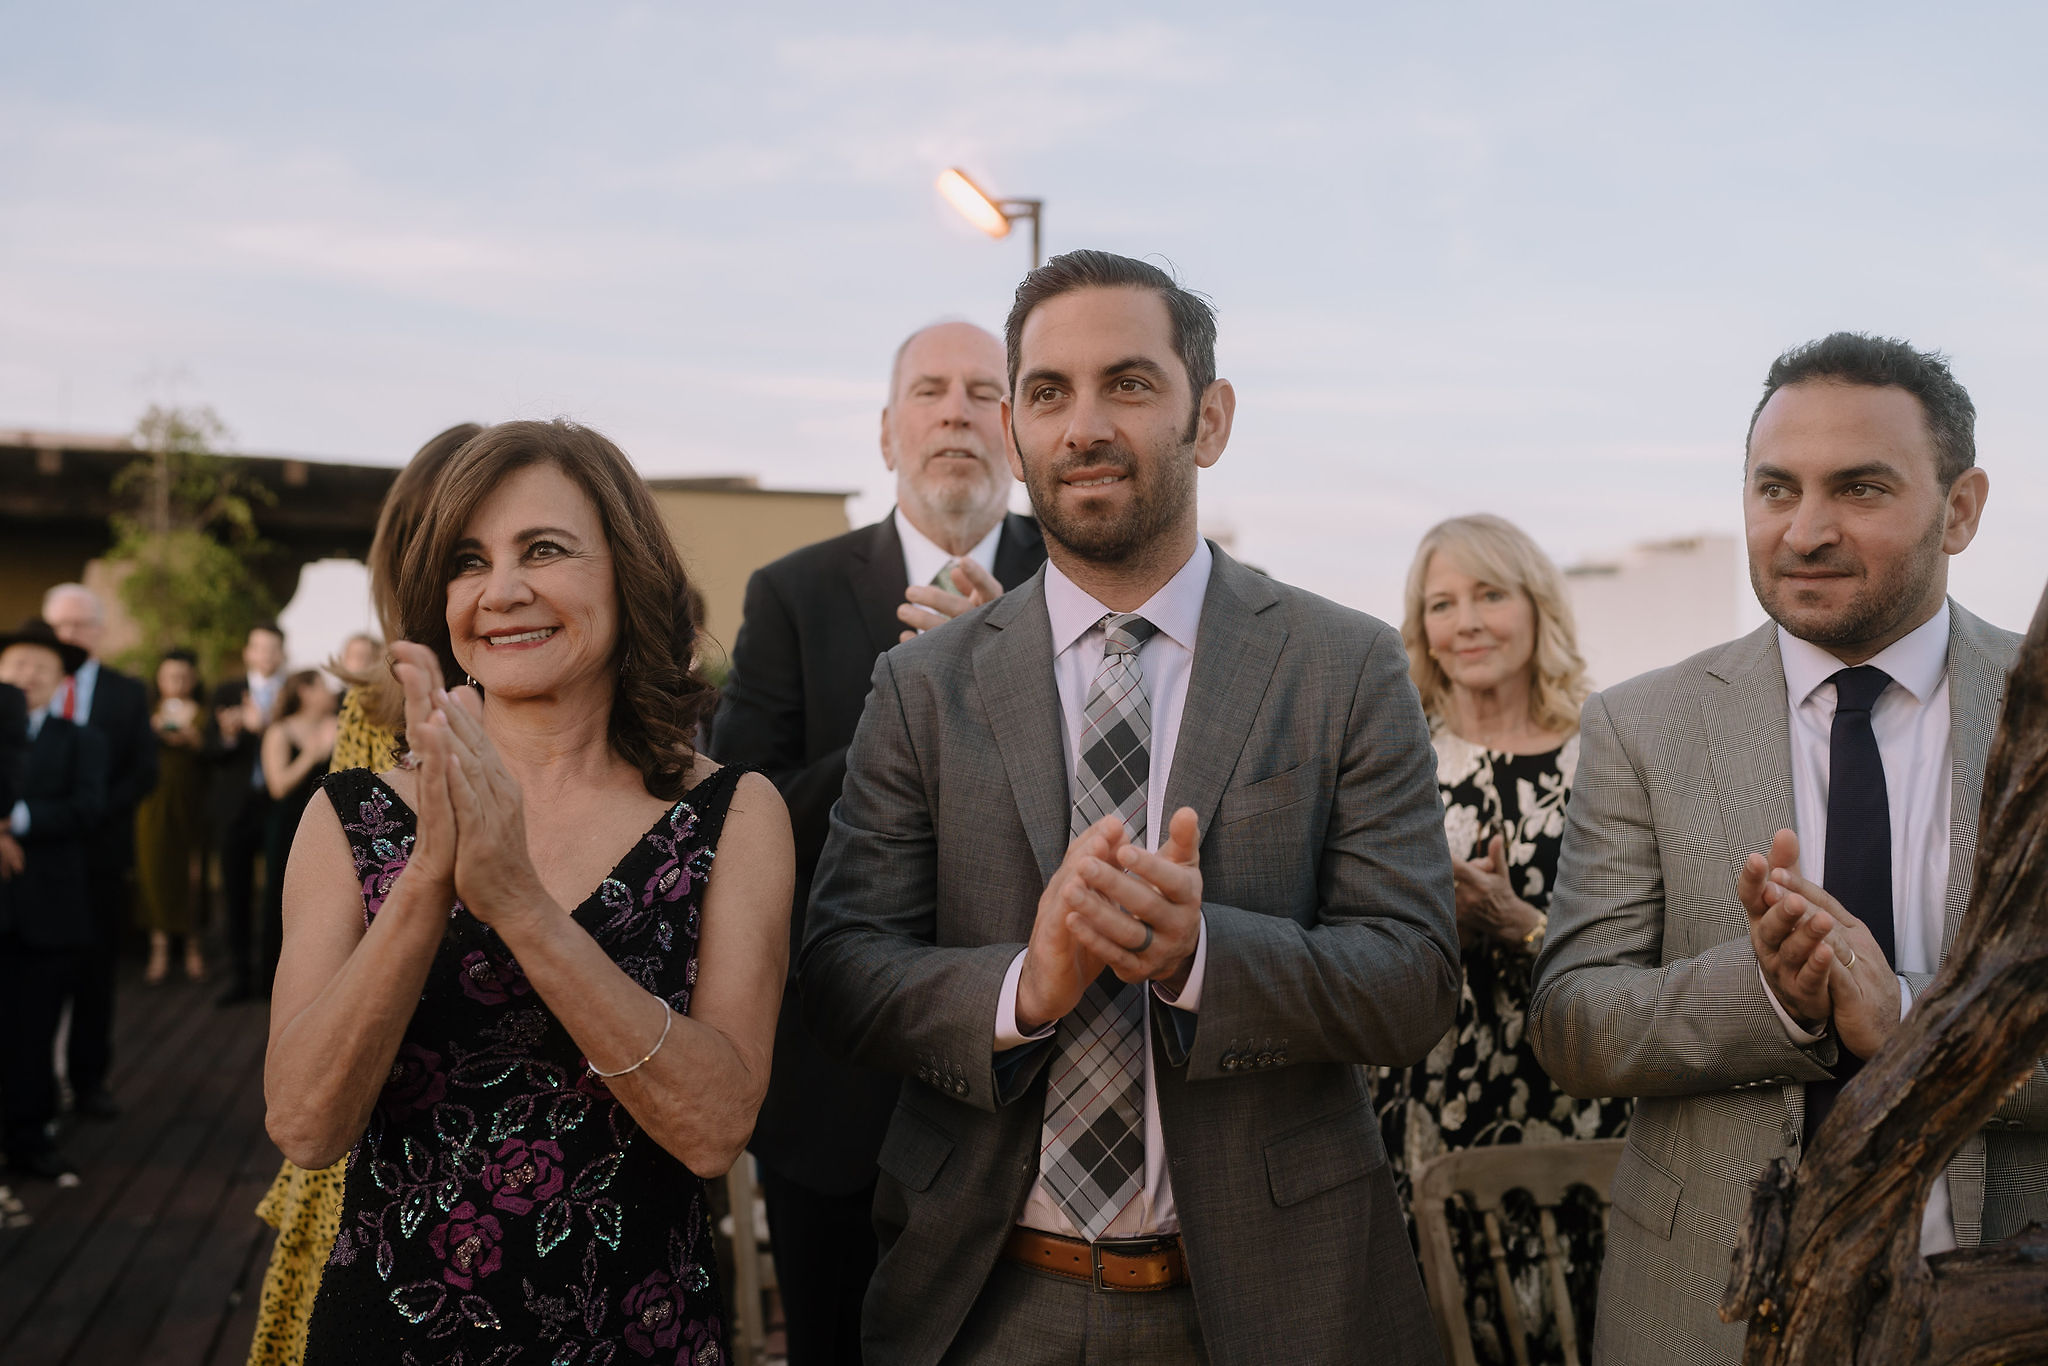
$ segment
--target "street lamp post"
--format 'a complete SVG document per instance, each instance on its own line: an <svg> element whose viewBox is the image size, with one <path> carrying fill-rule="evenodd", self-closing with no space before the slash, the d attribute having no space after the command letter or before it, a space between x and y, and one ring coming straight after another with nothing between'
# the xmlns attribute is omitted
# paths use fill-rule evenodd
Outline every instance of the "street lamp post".
<svg viewBox="0 0 2048 1366"><path fill-rule="evenodd" d="M1028 220L1031 228L1032 269L1036 269L1042 262L1041 240L1043 199L998 199L988 194L960 169L956 167L942 172L937 181L937 188L945 199L972 224L993 238L1006 237L1016 221Z"/></svg>

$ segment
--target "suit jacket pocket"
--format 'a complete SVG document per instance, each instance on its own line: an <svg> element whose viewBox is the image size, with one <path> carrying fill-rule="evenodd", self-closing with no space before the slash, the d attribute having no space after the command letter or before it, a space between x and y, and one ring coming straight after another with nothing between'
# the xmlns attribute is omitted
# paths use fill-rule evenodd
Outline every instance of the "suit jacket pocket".
<svg viewBox="0 0 2048 1366"><path fill-rule="evenodd" d="M1307 800L1315 794L1320 784L1320 767L1307 759L1289 768L1226 791L1219 802L1216 826L1226 826Z"/></svg>
<svg viewBox="0 0 2048 1366"><path fill-rule="evenodd" d="M877 1157L879 1167L909 1190L922 1192L928 1189L950 1155L955 1143L953 1137L916 1112L898 1106Z"/></svg>
<svg viewBox="0 0 2048 1366"><path fill-rule="evenodd" d="M1386 1154L1367 1106L1362 1103L1332 1116L1326 1116L1271 1142L1264 1149L1270 1189L1276 1205L1285 1208L1365 1176L1386 1164Z"/></svg>
<svg viewBox="0 0 2048 1366"><path fill-rule="evenodd" d="M1632 1143L1626 1147L1615 1174L1611 1200L1613 1208L1665 1241L1671 1239L1676 1209L1684 1184L1647 1157Z"/></svg>

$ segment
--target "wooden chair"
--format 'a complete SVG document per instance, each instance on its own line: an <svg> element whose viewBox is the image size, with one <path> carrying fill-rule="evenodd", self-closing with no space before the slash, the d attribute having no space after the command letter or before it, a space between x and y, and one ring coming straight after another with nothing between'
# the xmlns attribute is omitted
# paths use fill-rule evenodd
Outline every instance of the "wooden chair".
<svg viewBox="0 0 2048 1366"><path fill-rule="evenodd" d="M719 1223L718 1234L730 1243L736 1279L732 1291L736 1322L731 1326L730 1341L735 1366L764 1366L767 1361L767 1292L776 1285L773 1261L769 1251L765 1206L758 1192L756 1167L752 1154L743 1152L725 1177L730 1211Z"/></svg>
<svg viewBox="0 0 2048 1366"><path fill-rule="evenodd" d="M1414 1203L1426 1289L1450 1366L1477 1366L1465 1306L1465 1288L1453 1246L1444 1202L1460 1194L1468 1199L1482 1220L1506 1333L1517 1366L1530 1366L1527 1336L1509 1273L1500 1220L1503 1199L1510 1190L1526 1191L1538 1208L1550 1292L1566 1362L1576 1366L1584 1359L1567 1289L1563 1252L1553 1212L1573 1186L1589 1187L1606 1205L1625 1139L1474 1147L1444 1154L1427 1164L1415 1178Z"/></svg>

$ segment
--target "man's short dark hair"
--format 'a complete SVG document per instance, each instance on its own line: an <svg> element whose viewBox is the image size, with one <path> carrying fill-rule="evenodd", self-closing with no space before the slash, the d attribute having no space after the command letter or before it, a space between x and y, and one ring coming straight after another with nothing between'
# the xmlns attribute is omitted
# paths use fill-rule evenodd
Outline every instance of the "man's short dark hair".
<svg viewBox="0 0 2048 1366"><path fill-rule="evenodd" d="M1937 476L1944 490L1975 464L1974 405L1965 388L1954 377L1943 353L1920 351L1904 340L1852 332L1838 332L1784 352L1770 367L1763 395L1752 414L1745 442L1745 461L1758 417L1772 396L1785 386L1806 382L1826 382L1905 389L1920 401L1937 453Z"/></svg>
<svg viewBox="0 0 2048 1366"><path fill-rule="evenodd" d="M1098 250L1080 250L1055 256L1029 273L1019 285L1005 325L1008 388L1014 398L1020 365L1021 333L1030 314L1037 306L1055 297L1082 289L1125 287L1152 290L1164 300L1170 319L1172 343L1186 371L1193 392L1187 440L1193 440L1203 394L1216 377L1215 348L1217 329L1213 307L1206 298L1183 287L1164 271L1144 261Z"/></svg>
<svg viewBox="0 0 2048 1366"><path fill-rule="evenodd" d="M258 619L250 625L247 635L252 635L258 632L263 632L273 635L281 641L285 638L284 631L275 619Z"/></svg>

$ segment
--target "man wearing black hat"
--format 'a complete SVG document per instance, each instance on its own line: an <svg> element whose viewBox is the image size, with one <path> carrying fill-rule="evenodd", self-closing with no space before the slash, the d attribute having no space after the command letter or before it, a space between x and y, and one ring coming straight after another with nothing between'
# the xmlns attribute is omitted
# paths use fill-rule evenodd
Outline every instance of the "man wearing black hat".
<svg viewBox="0 0 2048 1366"><path fill-rule="evenodd" d="M56 1113L57 1089L53 1066L53 1048L65 991L76 975L78 956L95 941L87 888L90 850L105 805L106 743L97 733L63 718L52 709L62 683L87 658L87 652L60 640L50 625L36 618L0 638L0 681L21 691L26 708L27 748L3 824L21 855L18 868L0 882L0 1115L10 1171L50 1179L71 1170L53 1148L49 1130Z"/></svg>

